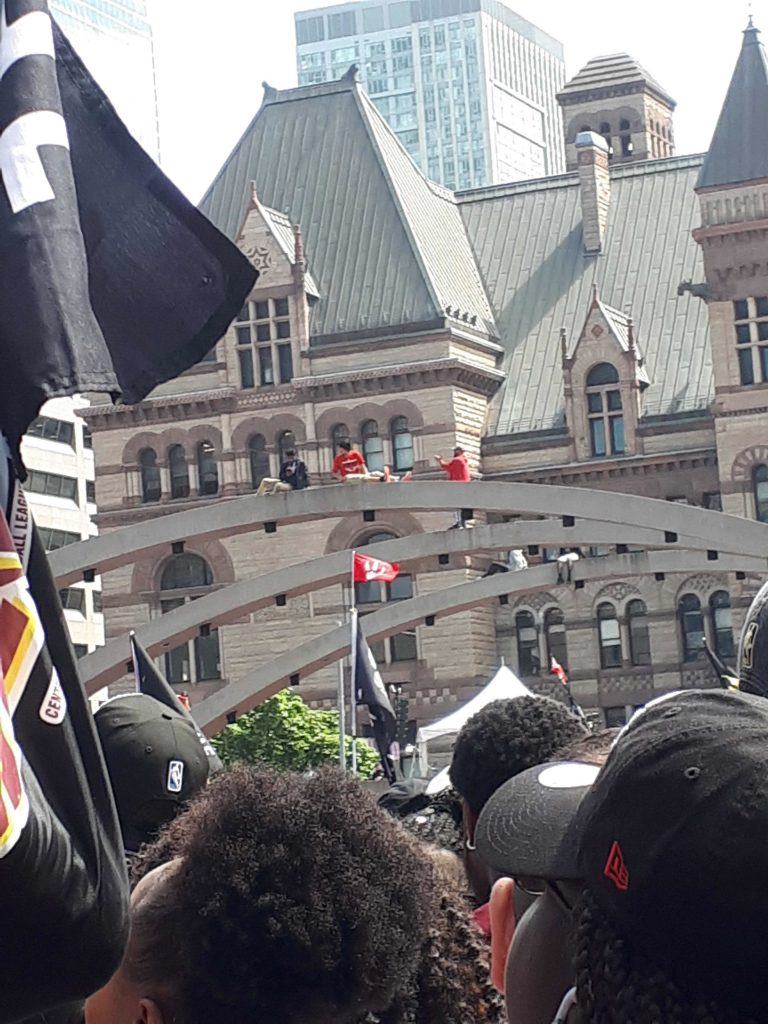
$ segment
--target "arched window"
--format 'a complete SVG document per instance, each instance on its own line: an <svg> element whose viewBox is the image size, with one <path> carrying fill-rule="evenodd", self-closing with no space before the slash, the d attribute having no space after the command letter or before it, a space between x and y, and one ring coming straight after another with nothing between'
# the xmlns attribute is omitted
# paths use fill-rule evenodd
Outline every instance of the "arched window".
<svg viewBox="0 0 768 1024"><path fill-rule="evenodd" d="M161 496L161 481L156 452L151 447L141 451L139 455L139 463L141 479L142 501L146 503L159 501Z"/></svg>
<svg viewBox="0 0 768 1024"><path fill-rule="evenodd" d="M168 449L168 461L170 474L171 492L171 498L188 498L190 493L189 473L185 451L182 445L175 445Z"/></svg>
<svg viewBox="0 0 768 1024"><path fill-rule="evenodd" d="M385 464L383 442L379 435L378 424L373 420L368 420L361 426L361 438L363 454L368 469L373 472L382 471Z"/></svg>
<svg viewBox="0 0 768 1024"><path fill-rule="evenodd" d="M620 122L620 139L622 152L622 156L628 156L632 155L634 149L631 136L631 126L630 121L623 118Z"/></svg>
<svg viewBox="0 0 768 1024"><path fill-rule="evenodd" d="M615 607L609 603L604 603L598 606L597 612L601 668L614 668L621 667L622 663L621 633Z"/></svg>
<svg viewBox="0 0 768 1024"><path fill-rule="evenodd" d="M715 651L720 659L733 659L735 653L732 624L732 618L730 596L726 591L717 591L711 595L709 602L712 621L712 629Z"/></svg>
<svg viewBox="0 0 768 1024"><path fill-rule="evenodd" d="M393 465L394 471L399 473L413 471L414 461L413 439L409 426L408 419L403 416L398 416L391 421L390 430L393 458Z"/></svg>
<svg viewBox="0 0 768 1024"><path fill-rule="evenodd" d="M218 629L210 629L205 636L199 635L165 654L165 673L170 683L177 685L189 685L221 678L221 665ZM172 557L164 566L160 582L162 613L169 612L203 595L201 591L213 585L213 577L210 567L201 556L190 553L183 553ZM174 596L161 596L171 592Z"/></svg>
<svg viewBox="0 0 768 1024"><path fill-rule="evenodd" d="M277 445L279 458L281 465L287 458L288 451L295 451L296 445L295 434L291 431L282 431L278 437Z"/></svg>
<svg viewBox="0 0 768 1024"><path fill-rule="evenodd" d="M600 363L592 368L587 377L586 386L591 452L594 457L623 454L625 450L624 424L621 393L618 386L619 378L616 368L610 363Z"/></svg>
<svg viewBox="0 0 768 1024"><path fill-rule="evenodd" d="M604 138L608 147L609 157L613 155L612 139L611 132L611 125L607 122L602 122L600 125L600 133Z"/></svg>
<svg viewBox="0 0 768 1024"><path fill-rule="evenodd" d="M255 434L250 437L248 443L248 451L250 467L251 482L253 489L257 489L262 480L266 477L270 475L270 464L269 455L266 450L266 441L263 435L259 434Z"/></svg>
<svg viewBox="0 0 768 1024"><path fill-rule="evenodd" d="M207 441L202 441L197 448L197 459L199 479L199 494L208 496L217 494L219 489L219 482L218 469L213 445Z"/></svg>
<svg viewBox="0 0 768 1024"><path fill-rule="evenodd" d="M559 608L549 608L545 614L544 619L544 627L548 661L547 670L551 665L551 661L553 657L564 669L568 670L568 658L564 614Z"/></svg>
<svg viewBox="0 0 768 1024"><path fill-rule="evenodd" d="M756 517L758 521L768 523L768 465L762 464L755 467L753 474L753 484L754 492Z"/></svg>
<svg viewBox="0 0 768 1024"><path fill-rule="evenodd" d="M362 617L374 611L383 603L410 599L414 596L413 579L409 574L402 573L391 583L387 584L379 582L355 583L355 601ZM418 659L416 633L415 628L369 645L378 664L383 664L406 661L413 661ZM395 535L384 531L371 534L357 544L357 548L368 547L379 542L395 539Z"/></svg>
<svg viewBox="0 0 768 1024"><path fill-rule="evenodd" d="M333 429L331 433L331 439L334 456L337 452L341 442L351 442L351 435L347 424L343 423L338 423Z"/></svg>
<svg viewBox="0 0 768 1024"><path fill-rule="evenodd" d="M517 640L518 670L520 676L529 676L538 675L541 669L540 660L538 631L533 613L529 611L519 611L515 618L515 625Z"/></svg>
<svg viewBox="0 0 768 1024"><path fill-rule="evenodd" d="M646 604L641 600L637 599L629 602L627 606L627 614L631 663L635 666L642 666L651 664L650 638Z"/></svg>
<svg viewBox="0 0 768 1024"><path fill-rule="evenodd" d="M678 608L682 637L684 662L690 662L698 660L703 655L705 634L704 619L699 598L693 594L686 594L681 597Z"/></svg>

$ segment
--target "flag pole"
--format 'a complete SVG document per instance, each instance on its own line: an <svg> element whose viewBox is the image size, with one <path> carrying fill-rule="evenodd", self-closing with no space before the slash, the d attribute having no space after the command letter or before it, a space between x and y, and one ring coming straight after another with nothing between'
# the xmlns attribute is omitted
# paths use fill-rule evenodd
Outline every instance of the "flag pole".
<svg viewBox="0 0 768 1024"><path fill-rule="evenodd" d="M342 771L346 771L346 753L345 748L346 728L345 687L344 664L345 660L343 656L338 660L338 672L337 693L338 709L339 731L339 765ZM344 619L336 623L340 627L345 626Z"/></svg>
<svg viewBox="0 0 768 1024"><path fill-rule="evenodd" d="M350 613L351 635L350 660L350 695L351 699L350 712L350 734L352 741L351 768L353 775L357 775L357 750L356 746L357 730L357 696L356 677L357 631L359 627L355 590L355 556L356 552L352 549L351 553L350 586Z"/></svg>

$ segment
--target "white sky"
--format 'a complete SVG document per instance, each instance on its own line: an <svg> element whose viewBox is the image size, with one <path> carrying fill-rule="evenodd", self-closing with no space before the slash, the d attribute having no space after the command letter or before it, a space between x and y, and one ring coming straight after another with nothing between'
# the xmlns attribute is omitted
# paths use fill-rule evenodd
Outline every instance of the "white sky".
<svg viewBox="0 0 768 1024"><path fill-rule="evenodd" d="M155 35L163 165L169 176L196 202L261 104L263 79L279 89L296 85L294 11L332 5L332 0L212 0L150 0ZM569 77L593 56L625 50L635 57L678 102L676 117L677 151L684 154L707 149L741 43L741 35L751 7L757 25L768 33L768 0L736 0L730 3L701 0L507 0L509 6L563 42Z"/></svg>

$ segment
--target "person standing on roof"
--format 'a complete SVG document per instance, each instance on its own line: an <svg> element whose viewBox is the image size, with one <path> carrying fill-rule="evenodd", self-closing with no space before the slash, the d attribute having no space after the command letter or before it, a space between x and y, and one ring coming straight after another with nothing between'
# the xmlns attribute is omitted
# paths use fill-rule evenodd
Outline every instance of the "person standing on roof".
<svg viewBox="0 0 768 1024"><path fill-rule="evenodd" d="M435 456L436 461L445 472L449 481L459 483L471 483L471 472L463 448L455 446L452 459L446 461L439 455ZM461 510L456 510L456 520L450 529L461 529L466 525L462 517Z"/></svg>

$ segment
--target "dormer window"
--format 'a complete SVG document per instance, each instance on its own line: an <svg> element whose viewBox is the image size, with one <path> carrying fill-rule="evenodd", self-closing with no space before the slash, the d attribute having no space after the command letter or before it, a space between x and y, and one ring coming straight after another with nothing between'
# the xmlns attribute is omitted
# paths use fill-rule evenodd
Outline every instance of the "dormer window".
<svg viewBox="0 0 768 1024"><path fill-rule="evenodd" d="M235 327L240 373L241 388L247 389L291 383L293 368L291 341L291 324L288 298L274 299L248 302L238 317Z"/></svg>
<svg viewBox="0 0 768 1024"><path fill-rule="evenodd" d="M598 458L624 454L625 450L625 442L623 408L618 373L615 367L609 363L600 363L593 367L588 374L586 384L587 406L591 450L592 456Z"/></svg>

